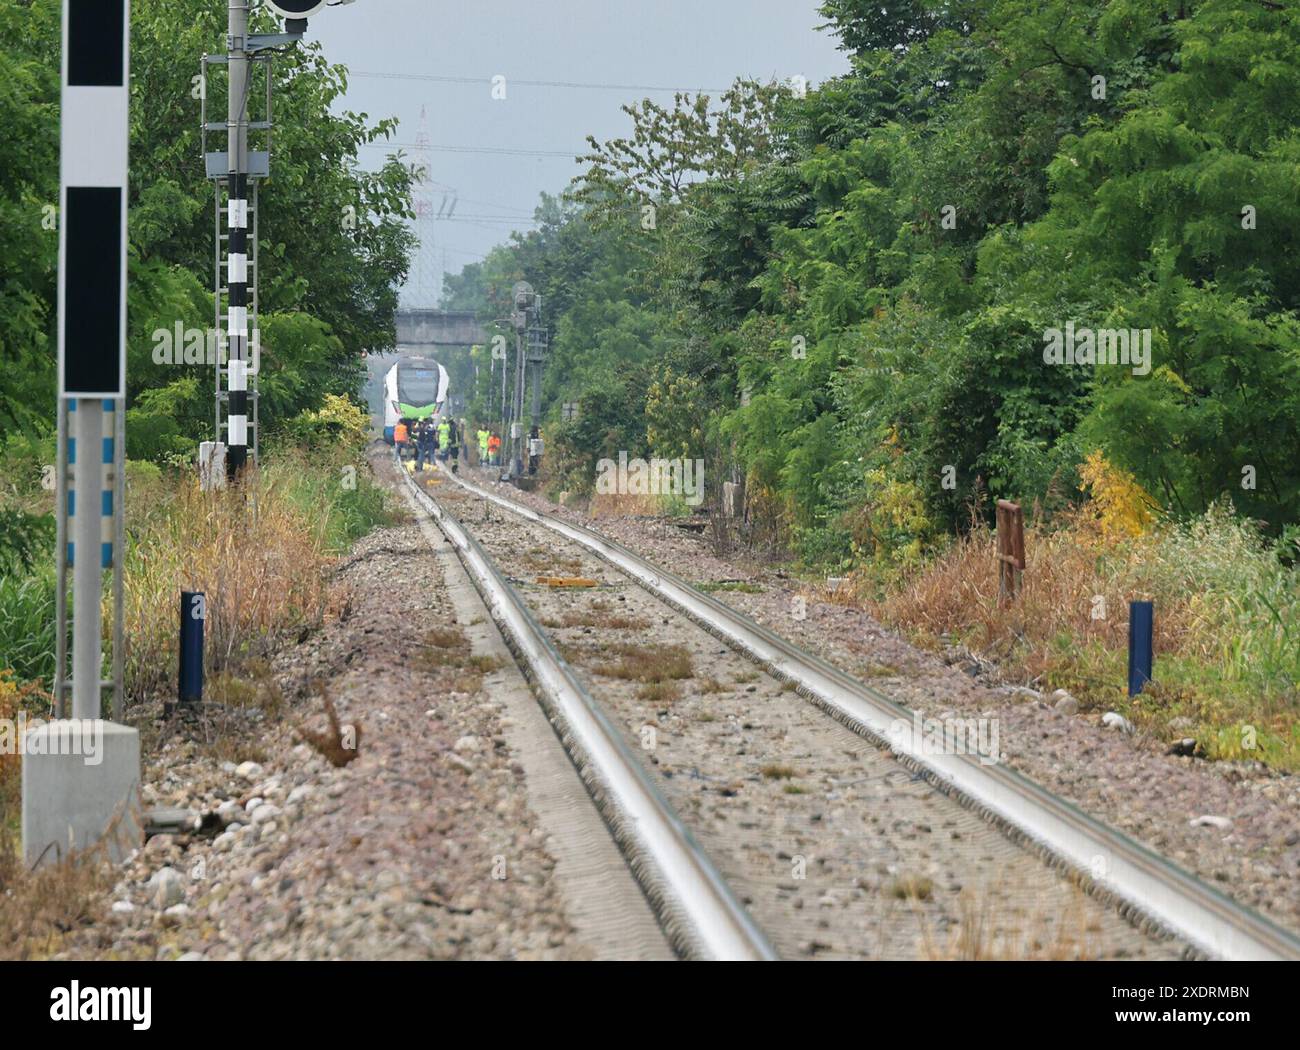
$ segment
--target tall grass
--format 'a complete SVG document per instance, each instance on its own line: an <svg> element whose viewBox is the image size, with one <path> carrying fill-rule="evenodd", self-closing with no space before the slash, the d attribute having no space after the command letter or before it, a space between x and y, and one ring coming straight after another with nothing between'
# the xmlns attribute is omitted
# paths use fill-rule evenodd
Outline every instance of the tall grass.
<svg viewBox="0 0 1300 1050"><path fill-rule="evenodd" d="M348 476L330 459L283 452L259 472L251 472L240 488L204 493L192 476L156 479L129 501L130 536L126 565L127 686L133 699L167 687L175 674L180 591L196 591L206 594L205 644L208 670L219 671L265 652L279 636L318 624L325 612L327 569L351 541L388 516L383 495L361 471Z"/></svg>
<svg viewBox="0 0 1300 1050"><path fill-rule="evenodd" d="M26 575L0 575L0 669L10 669L22 681L39 681L51 686L54 675L56 630L55 622L56 574L51 563L47 562Z"/></svg>
<svg viewBox="0 0 1300 1050"><path fill-rule="evenodd" d="M954 543L943 553L869 603L879 617L927 643L946 635L999 660L1008 674L1046 689L1067 688L1090 708L1119 710L1156 731L1166 732L1175 716L1191 720L1196 735L1214 758L1254 758L1292 770L1300 768L1300 574L1286 566L1251 524L1236 517L1228 507L1216 507L1188 524L1164 524L1139 537L1103 538L1085 514L1068 515L1051 528L1027 527L1024 591L1009 609L998 608L994 535L984 529ZM1151 599L1155 605L1155 680L1132 702L1127 696L1128 602Z"/></svg>

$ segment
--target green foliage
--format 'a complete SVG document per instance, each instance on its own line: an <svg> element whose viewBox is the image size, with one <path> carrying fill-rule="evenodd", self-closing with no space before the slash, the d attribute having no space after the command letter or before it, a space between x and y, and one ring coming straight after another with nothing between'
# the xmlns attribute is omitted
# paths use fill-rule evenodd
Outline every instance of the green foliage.
<svg viewBox="0 0 1300 1050"><path fill-rule="evenodd" d="M306 42L275 56L276 137L271 177L260 185L258 244L262 343L261 416L268 427L321 406L323 396L355 396L363 374L360 354L392 347L396 288L404 277L413 240L409 227L411 171L398 157L373 173L359 169L358 149L390 135L396 124L335 108L347 82L344 68L327 63L318 44ZM133 456L176 463L191 458L199 441L213 436L212 361L177 362L164 353L175 334L213 329L213 187L205 178L200 153L200 103L194 78L202 57L224 38L227 8L223 0L178 5L167 0L134 0L131 13L132 77L128 242L128 452ZM32 0L0 10L0 227L0 438L48 436L53 431L61 0ZM226 77L214 73L207 84L209 115L226 112ZM269 13L254 12L260 31L275 26Z"/></svg>
<svg viewBox="0 0 1300 1050"><path fill-rule="evenodd" d="M542 229L502 249L463 279L498 297L521 277L548 293L555 346L546 391L555 463L568 478L612 448L706 451L712 478L743 477L759 499L755 510L814 562L911 561L1005 497L1049 512L1079 498L1079 464L1098 450L1176 516L1193 518L1229 492L1238 510L1280 532L1300 514L1300 327L1300 273L1291 243L1300 215L1293 177L1300 149L1300 13L1281 5L1215 0L1184 6L1153 0L923 0L882 6L869 0L824 0L819 11L851 59L852 70L803 97L742 83L718 104L694 98L626 107L630 132L593 148L571 198L581 208L549 208ZM1045 332L1066 328L1151 330L1150 367L1063 365L1044 360ZM589 417L559 424L557 407L575 401ZM645 204L657 206L652 229L640 220Z"/></svg>
<svg viewBox="0 0 1300 1050"><path fill-rule="evenodd" d="M333 554L343 554L354 541L376 527L393 524L398 518L388 503L384 489L377 485L365 464L345 444L303 453L284 450L269 470L268 480L273 484L283 486L288 504L297 509L305 519L319 523L326 550Z"/></svg>
<svg viewBox="0 0 1300 1050"><path fill-rule="evenodd" d="M0 576L17 575L25 573L39 560L44 558L54 538L54 521L51 515L32 515L18 509L0 507Z"/></svg>
<svg viewBox="0 0 1300 1050"><path fill-rule="evenodd" d="M55 667L55 622L56 574L49 564L28 575L0 573L0 670L11 669L19 681L42 681L47 688L52 685Z"/></svg>

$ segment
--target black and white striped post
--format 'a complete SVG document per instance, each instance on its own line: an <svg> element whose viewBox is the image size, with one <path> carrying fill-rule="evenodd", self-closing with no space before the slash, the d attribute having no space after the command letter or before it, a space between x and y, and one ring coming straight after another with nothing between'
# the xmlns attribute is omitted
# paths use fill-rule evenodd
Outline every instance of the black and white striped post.
<svg viewBox="0 0 1300 1050"><path fill-rule="evenodd" d="M58 320L58 416L57 505L56 694L59 718L25 734L22 758L22 828L24 856L30 866L57 861L70 849L83 849L104 839L110 856L120 858L140 843L138 732L102 718L102 691L106 685L114 689L114 715L122 705L122 515L126 357L129 0L63 0ZM113 568L113 677L104 680L102 641L103 572ZM71 719L67 717L67 580L72 575Z"/></svg>
<svg viewBox="0 0 1300 1050"><path fill-rule="evenodd" d="M245 171L230 173L230 193L228 201L228 260L227 271L228 293L227 323L228 369L227 465L228 477L233 481L246 465L248 457L248 377L249 373L248 302L248 175ZM232 149L230 155L235 158L240 151ZM235 65L232 60L231 69L233 79Z"/></svg>
<svg viewBox="0 0 1300 1050"><path fill-rule="evenodd" d="M237 479L248 461L248 268L248 106L251 82L247 47L250 0L228 0L228 115L227 119L228 193L227 220L227 320L226 343L228 350L227 380L228 384L226 451L227 475L232 482Z"/></svg>

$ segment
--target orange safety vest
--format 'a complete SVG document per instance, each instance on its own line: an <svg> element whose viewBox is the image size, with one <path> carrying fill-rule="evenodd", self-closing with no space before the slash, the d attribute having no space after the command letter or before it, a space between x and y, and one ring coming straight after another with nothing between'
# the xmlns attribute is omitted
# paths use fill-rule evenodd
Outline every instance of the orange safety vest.
<svg viewBox="0 0 1300 1050"><path fill-rule="evenodd" d="M395 442L399 444L405 444L408 440L408 429L404 423L400 423L395 427L394 438Z"/></svg>
<svg viewBox="0 0 1300 1050"><path fill-rule="evenodd" d="M501 442L499 437L493 434L489 439L488 443L489 451L494 453L499 449Z"/></svg>

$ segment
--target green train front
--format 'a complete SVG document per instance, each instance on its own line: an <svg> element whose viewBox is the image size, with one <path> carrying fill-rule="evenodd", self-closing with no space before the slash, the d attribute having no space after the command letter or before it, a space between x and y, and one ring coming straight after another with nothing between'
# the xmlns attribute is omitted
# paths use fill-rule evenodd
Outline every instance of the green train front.
<svg viewBox="0 0 1300 1050"><path fill-rule="evenodd" d="M449 376L447 370L434 359L419 357L404 357L391 368L385 377L384 388L385 421L384 438L389 445L393 444L395 427L401 419L416 421L440 416L445 406L449 390Z"/></svg>

